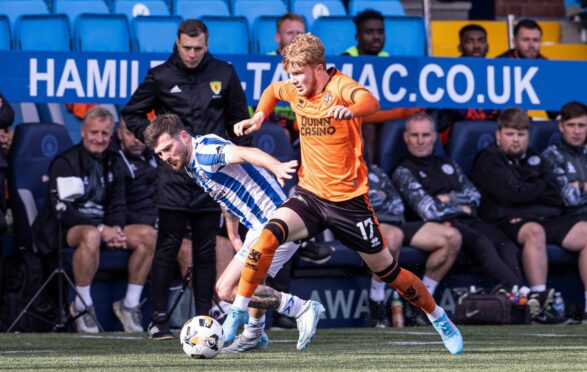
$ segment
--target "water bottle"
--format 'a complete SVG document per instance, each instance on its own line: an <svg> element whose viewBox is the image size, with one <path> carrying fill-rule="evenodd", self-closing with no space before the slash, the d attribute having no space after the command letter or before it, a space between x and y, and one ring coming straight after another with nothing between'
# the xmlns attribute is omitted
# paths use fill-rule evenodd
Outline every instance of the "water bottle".
<svg viewBox="0 0 587 372"><path fill-rule="evenodd" d="M561 316L564 316L565 312L565 307L564 300L563 300L561 292L555 292L554 296L554 300L553 309L555 313Z"/></svg>
<svg viewBox="0 0 587 372"><path fill-rule="evenodd" d="M405 323L404 321L403 304L401 300L397 291L396 290L393 294L391 305L392 321L392 327L399 328L404 327Z"/></svg>
<svg viewBox="0 0 587 372"><path fill-rule="evenodd" d="M507 296L507 299L511 302L518 303L519 301L519 289L518 285L514 285L511 291Z"/></svg>

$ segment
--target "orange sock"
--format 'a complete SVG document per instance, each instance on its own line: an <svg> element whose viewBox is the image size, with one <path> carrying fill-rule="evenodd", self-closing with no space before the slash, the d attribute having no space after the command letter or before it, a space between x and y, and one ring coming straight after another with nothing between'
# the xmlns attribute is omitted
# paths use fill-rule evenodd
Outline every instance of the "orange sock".
<svg viewBox="0 0 587 372"><path fill-rule="evenodd" d="M251 249L243 268L238 288L237 293L243 297L250 298L267 273L272 262L275 252L279 245L279 242L273 233L265 228L256 242Z"/></svg>
<svg viewBox="0 0 587 372"><path fill-rule="evenodd" d="M399 292L404 298L415 306L421 308L425 313L430 313L436 308L436 302L423 283L419 278L409 271L404 269L400 269L400 273L390 285L398 290Z"/></svg>
<svg viewBox="0 0 587 372"><path fill-rule="evenodd" d="M436 306L436 302L423 283L419 278L409 271L399 267L395 260L387 269L376 273L380 278L390 286L394 288L408 301L415 306L421 309L428 314L434 310Z"/></svg>

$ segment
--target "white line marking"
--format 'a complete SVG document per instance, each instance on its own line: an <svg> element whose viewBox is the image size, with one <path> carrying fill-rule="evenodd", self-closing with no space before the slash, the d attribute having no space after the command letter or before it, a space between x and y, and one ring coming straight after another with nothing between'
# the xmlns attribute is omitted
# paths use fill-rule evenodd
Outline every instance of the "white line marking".
<svg viewBox="0 0 587 372"><path fill-rule="evenodd" d="M80 338L102 339L112 339L131 340L141 340L146 339L145 337L129 336L109 336L89 335L80 335Z"/></svg>

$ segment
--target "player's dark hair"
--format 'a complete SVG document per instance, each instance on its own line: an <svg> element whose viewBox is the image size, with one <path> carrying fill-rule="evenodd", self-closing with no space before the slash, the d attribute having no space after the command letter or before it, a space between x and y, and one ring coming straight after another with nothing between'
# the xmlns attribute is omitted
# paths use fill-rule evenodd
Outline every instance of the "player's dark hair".
<svg viewBox="0 0 587 372"><path fill-rule="evenodd" d="M508 108L500 113L497 119L497 126L498 130L507 129L526 130L530 130L531 121L526 111L518 108Z"/></svg>
<svg viewBox="0 0 587 372"><path fill-rule="evenodd" d="M197 37L203 33L207 42L208 40L208 29L206 25L202 21L195 19L187 19L180 24L178 28L177 34L177 38L180 38L181 34L185 34L190 37Z"/></svg>
<svg viewBox="0 0 587 372"><path fill-rule="evenodd" d="M534 30L538 29L542 35L542 28L541 28L539 24L535 21L531 19L523 19L518 21L514 27L514 36L517 36L518 33L521 28L529 29Z"/></svg>
<svg viewBox="0 0 587 372"><path fill-rule="evenodd" d="M472 31L477 31L482 32L487 38L487 32L485 28L480 25L476 24L468 24L461 28L459 32L459 39L461 39L464 37L465 33Z"/></svg>
<svg viewBox="0 0 587 372"><path fill-rule="evenodd" d="M168 114L163 114L156 117L154 119L147 127L144 133L145 139L145 143L150 146L155 147L159 139L163 134L167 133L172 138L177 136L181 131L185 129L183 124L180 118L176 114L166 113Z"/></svg>
<svg viewBox="0 0 587 372"><path fill-rule="evenodd" d="M372 9L368 9L358 14L354 17L353 21L355 24L357 34L359 30L363 23L372 19L375 19L384 22L384 18L382 14L382 13Z"/></svg>
<svg viewBox="0 0 587 372"><path fill-rule="evenodd" d="M575 101L566 103L561 109L560 114L560 120L564 122L565 121L583 116L587 116L587 106L581 102Z"/></svg>

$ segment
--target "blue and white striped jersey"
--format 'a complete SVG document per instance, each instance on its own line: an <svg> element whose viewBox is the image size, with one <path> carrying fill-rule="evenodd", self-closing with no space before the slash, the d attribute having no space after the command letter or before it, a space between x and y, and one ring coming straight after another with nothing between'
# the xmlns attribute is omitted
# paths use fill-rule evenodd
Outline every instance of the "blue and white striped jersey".
<svg viewBox="0 0 587 372"><path fill-rule="evenodd" d="M192 156L185 168L189 176L193 178L196 182L229 212L239 217L240 221L248 228L260 228L267 222L271 213L286 200L286 196L274 176L264 169L247 163L239 164L228 164L225 158L224 147L233 143L216 135L209 135L192 137Z"/></svg>

